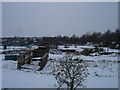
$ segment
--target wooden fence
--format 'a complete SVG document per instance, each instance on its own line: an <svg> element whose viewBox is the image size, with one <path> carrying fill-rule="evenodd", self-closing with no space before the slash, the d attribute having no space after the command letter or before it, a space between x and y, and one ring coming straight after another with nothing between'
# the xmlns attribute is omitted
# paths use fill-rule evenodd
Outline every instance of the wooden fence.
<svg viewBox="0 0 120 90"><path fill-rule="evenodd" d="M39 70L42 70L44 68L48 61L48 53L46 53L41 59L39 64L40 66Z"/></svg>
<svg viewBox="0 0 120 90"><path fill-rule="evenodd" d="M19 55L18 56L17 69L21 69L21 66L25 64L30 64L32 60L33 54L33 52L31 51L27 51L26 53L22 53Z"/></svg>
<svg viewBox="0 0 120 90"><path fill-rule="evenodd" d="M49 52L48 48L44 47L39 47L39 48L32 51L27 51L26 53L22 53L18 56L18 60L17 69L21 69L21 65L22 66L25 64L30 64L31 62L32 60L33 62L33 56L35 58L36 57L40 57L42 58L38 61L40 61L39 66L40 66L39 70L42 70L47 63L48 59L47 61L48 57L48 50Z"/></svg>

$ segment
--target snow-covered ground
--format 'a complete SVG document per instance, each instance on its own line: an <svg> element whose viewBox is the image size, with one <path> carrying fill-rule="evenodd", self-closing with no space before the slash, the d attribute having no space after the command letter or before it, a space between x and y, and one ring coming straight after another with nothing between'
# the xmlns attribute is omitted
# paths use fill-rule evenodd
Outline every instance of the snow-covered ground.
<svg viewBox="0 0 120 90"><path fill-rule="evenodd" d="M24 70L17 70L16 67L16 61L11 61L11 60L9 61L3 61L2 74L3 75L2 78L2 87L5 88L55 88L56 81L54 77L46 73L52 70L50 70L51 68L49 67L52 62L49 62L43 70L39 72L40 71L34 72L36 71ZM104 65L100 65L101 66L96 67L93 65L90 66L89 71L90 75L88 75L87 79L86 77L85 86L88 88L117 88L118 86L117 63L111 63L110 65L110 62L108 66L107 63L104 67ZM98 65L100 64L96 64Z"/></svg>
<svg viewBox="0 0 120 90"><path fill-rule="evenodd" d="M79 58L85 60L91 60L98 61L105 60L114 61L118 61L118 56L116 55L111 55L113 54L109 55L105 55L95 56L89 56L79 55L81 56L78 55L73 58Z"/></svg>
<svg viewBox="0 0 120 90"><path fill-rule="evenodd" d="M61 55L49 54L49 59L50 59L47 64L42 71L37 71L25 69L19 70L16 69L17 65L17 63L16 61L8 60L6 61L1 59L3 58L2 53L0 56L1 58L0 63L1 61L3 65L2 66L2 88L55 88L57 87L57 83L55 77L50 74L52 70L53 67L54 69L54 64L57 60L61 59L64 55L64 54ZM94 60L94 62L87 62L88 66L88 71L90 74L86 79L84 83L84 84L86 87L87 88L118 88L118 62L112 62L118 60L118 58L116 54L112 54L110 55L106 55L94 56L90 56L76 55L75 58L78 57L84 60ZM81 49L82 46L78 46L77 49L77 50ZM62 48L63 48L63 46L59 47ZM71 48L74 48L72 45ZM90 47L88 46L84 46L85 47ZM115 51L114 49L113 51Z"/></svg>
<svg viewBox="0 0 120 90"><path fill-rule="evenodd" d="M74 47L76 46L74 45L70 46L67 48L63 48L66 46L58 46L59 49L65 50L69 50L70 48L70 50L83 51L84 48L90 48L88 49L94 48L95 48L95 47L91 45L92 46L78 46ZM110 52L118 52L118 50L116 49L112 49L104 47L100 47L103 48L104 48L105 51Z"/></svg>
<svg viewBox="0 0 120 90"><path fill-rule="evenodd" d="M3 69L3 75L2 79L3 77L2 83L3 83L2 87L5 88L54 88L54 85L56 82L54 77L49 75L42 74L30 72L21 71L17 70L13 70Z"/></svg>

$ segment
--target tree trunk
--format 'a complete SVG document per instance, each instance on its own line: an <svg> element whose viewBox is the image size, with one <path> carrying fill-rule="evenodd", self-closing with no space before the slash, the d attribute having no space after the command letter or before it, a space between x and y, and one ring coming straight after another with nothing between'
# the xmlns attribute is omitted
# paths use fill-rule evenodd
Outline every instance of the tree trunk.
<svg viewBox="0 0 120 90"><path fill-rule="evenodd" d="M74 90L74 87L73 83L71 83L70 90Z"/></svg>

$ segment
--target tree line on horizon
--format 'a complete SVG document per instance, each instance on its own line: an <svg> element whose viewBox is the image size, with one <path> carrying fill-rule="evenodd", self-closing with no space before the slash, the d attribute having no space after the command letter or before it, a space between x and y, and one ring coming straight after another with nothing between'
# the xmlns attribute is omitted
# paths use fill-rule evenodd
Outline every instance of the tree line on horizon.
<svg viewBox="0 0 120 90"><path fill-rule="evenodd" d="M45 36L41 37L15 37L7 38L3 38L3 40L2 44L5 45L23 45L21 46L26 45L33 44L38 45L42 45L46 44L57 45L72 44L81 45L87 44L89 42L93 44L97 44L103 46L110 47L114 47L118 45L120 45L120 29L117 29L113 32L109 30L107 30L107 31L103 33L99 32L95 32L83 34L81 37L79 37L75 35L71 36L72 37L66 36L60 36L60 35L53 37L43 37Z"/></svg>
<svg viewBox="0 0 120 90"><path fill-rule="evenodd" d="M120 30L118 29L117 29L113 32L108 29L107 31L103 33L99 32L88 33L84 34L80 37L79 37L75 35L71 36L73 37L65 36L59 36L61 35L54 37L43 37L42 40L43 41L46 43L50 43L53 44L54 43L59 45L60 44L83 44L81 45L86 44L89 42L93 44L97 44L108 47L114 45L112 46L119 45L120 45Z"/></svg>

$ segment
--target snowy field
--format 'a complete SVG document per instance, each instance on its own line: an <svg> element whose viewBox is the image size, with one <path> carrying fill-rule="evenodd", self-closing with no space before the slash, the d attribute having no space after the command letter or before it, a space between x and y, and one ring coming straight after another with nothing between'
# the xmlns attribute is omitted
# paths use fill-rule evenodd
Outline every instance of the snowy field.
<svg viewBox="0 0 120 90"><path fill-rule="evenodd" d="M25 69L18 70L16 69L17 65L17 62L15 61L9 60L5 61L4 59L4 55L0 54L1 61L0 62L2 61L2 88L54 88L58 87L56 80L51 74L52 70L53 67L54 69L54 63L57 63L57 60L61 59L64 55L65 54L59 55L53 54L49 54L49 60L47 64L42 71L38 71ZM88 62L87 61L88 66L88 70L89 74L84 82L83 82L85 87L88 88L118 88L118 62L115 62L118 60L118 56L115 54L111 54L109 55L91 56L77 55L73 57L76 58L76 57L81 59L90 61L90 62ZM69 48L74 49L78 49L76 50L81 51L82 48L88 47L90 46L79 46L76 48L75 48L72 46ZM117 52L117 50L111 50L109 51L113 51ZM63 48L63 46L58 47L61 48ZM91 61L91 60L95 60L93 61L91 63ZM82 88L84 87L79 87ZM92 48L91 46L90 48Z"/></svg>

